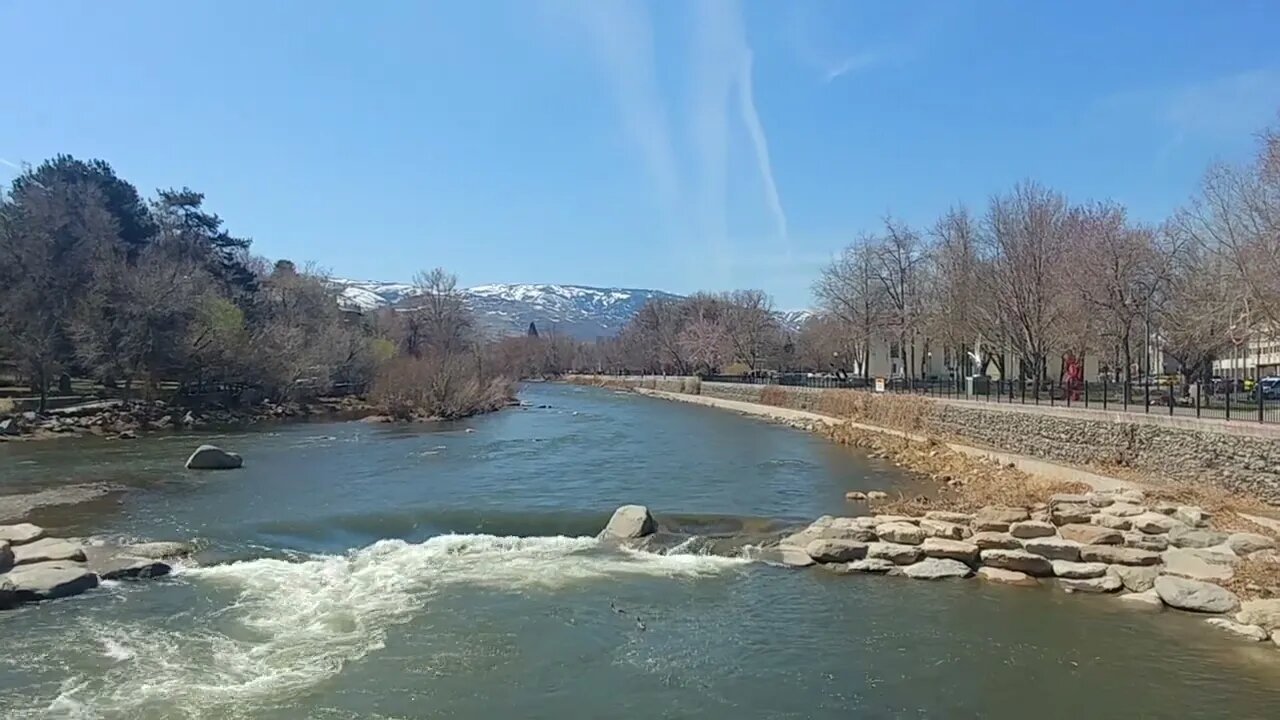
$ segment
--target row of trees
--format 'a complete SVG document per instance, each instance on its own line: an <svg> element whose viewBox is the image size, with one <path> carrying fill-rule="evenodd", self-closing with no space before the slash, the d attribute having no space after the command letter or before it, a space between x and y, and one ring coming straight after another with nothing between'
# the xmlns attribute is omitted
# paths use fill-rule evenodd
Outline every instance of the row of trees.
<svg viewBox="0 0 1280 720"><path fill-rule="evenodd" d="M279 399L326 392L336 386L365 387L393 366L422 365L411 373L416 380L441 384L419 399L428 414L438 406L450 413L466 412L468 393L487 398L502 382L483 371L482 347L453 278L440 269L420 276L413 308L371 316L343 311L335 289L322 273L281 260L273 264L250 253L250 240L230 234L220 217L205 208L203 195L188 188L163 190L147 201L106 163L59 156L23 172L0 197L0 359L39 392L42 409L55 379L67 375L90 377L125 393L150 395L165 382L193 392L213 384L242 384ZM387 398L392 383L380 383Z"/></svg>
<svg viewBox="0 0 1280 720"><path fill-rule="evenodd" d="M976 356L1005 372L1006 357L1018 359L1021 374L1043 378L1050 358L1092 355L1126 379L1136 371L1160 372L1149 366L1150 348L1159 347L1190 378L1207 372L1213 359L1249 340L1273 336L1280 327L1280 138L1264 132L1257 159L1243 167L1217 166L1210 171L1197 197L1161 226L1134 222L1123 207L1111 202L1072 203L1060 193L1029 181L993 198L979 215L964 207L952 208L928 228L918 229L890 217L881 231L860 236L822 274L814 289L822 315L801 333L800 346L856 359L851 367L865 374L872 345L880 342L901 350L903 372L918 377L930 348L947 349L962 373L974 370L963 359Z"/></svg>

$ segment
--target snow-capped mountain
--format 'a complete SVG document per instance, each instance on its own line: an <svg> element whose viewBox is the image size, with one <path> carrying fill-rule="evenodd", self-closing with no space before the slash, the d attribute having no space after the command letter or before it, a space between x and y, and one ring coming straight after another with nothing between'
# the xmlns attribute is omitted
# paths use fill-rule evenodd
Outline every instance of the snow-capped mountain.
<svg viewBox="0 0 1280 720"><path fill-rule="evenodd" d="M523 334L532 321L541 333L553 332L584 340L615 336L649 299L659 298L679 299L679 295L650 289L612 288L551 284L487 284L462 290L484 331L494 335ZM334 279L332 283L341 288L341 301L347 306L365 311L397 305L416 294L413 284ZM809 310L776 312L782 328L795 332L813 313Z"/></svg>
<svg viewBox="0 0 1280 720"><path fill-rule="evenodd" d="M554 332L585 340L615 335L649 299L679 297L665 292L645 289L609 288L551 284L488 284L462 290L484 330L496 334L516 334L526 332L531 321L543 333ZM342 301L350 307L367 310L397 305L414 294L414 286L403 283L385 283L334 279L333 283L341 288Z"/></svg>

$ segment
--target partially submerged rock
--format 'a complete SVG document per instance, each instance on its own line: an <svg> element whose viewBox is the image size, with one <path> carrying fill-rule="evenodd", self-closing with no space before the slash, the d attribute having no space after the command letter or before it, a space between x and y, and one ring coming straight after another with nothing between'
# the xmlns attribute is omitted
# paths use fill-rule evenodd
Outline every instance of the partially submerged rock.
<svg viewBox="0 0 1280 720"><path fill-rule="evenodd" d="M16 567L4 577L13 584L13 597L19 602L28 602L61 598L76 595L98 586L99 577L80 564L62 561L35 563Z"/></svg>
<svg viewBox="0 0 1280 720"><path fill-rule="evenodd" d="M104 580L130 580L157 577L169 574L171 566L161 560L130 555L125 549L108 546L87 546L85 552L88 569Z"/></svg>
<svg viewBox="0 0 1280 720"><path fill-rule="evenodd" d="M1267 640L1269 636L1267 630L1257 625L1243 624L1223 618L1209 618L1204 621L1208 624L1247 640L1258 642Z"/></svg>
<svg viewBox="0 0 1280 720"><path fill-rule="evenodd" d="M896 569L897 565L889 560L878 558L867 558L860 560L848 563L847 568L850 572L857 572L879 574L887 573Z"/></svg>
<svg viewBox="0 0 1280 720"><path fill-rule="evenodd" d="M46 534L40 526L28 523L20 523L9 525L0 525L0 540L8 542L12 545L19 545L32 542L41 539Z"/></svg>
<svg viewBox="0 0 1280 720"><path fill-rule="evenodd" d="M1036 577L1046 577L1052 575L1052 564L1048 558L1022 550L983 550L980 554L981 561L984 565L1021 572Z"/></svg>
<svg viewBox="0 0 1280 720"><path fill-rule="evenodd" d="M187 460L185 468L195 470L218 470L237 469L243 467L243 458L238 454L226 451L216 446L206 444L198 447Z"/></svg>
<svg viewBox="0 0 1280 720"><path fill-rule="evenodd" d="M989 582L1026 587L1038 586L1040 581L1022 572L993 567L984 566L977 569L977 576Z"/></svg>
<svg viewBox="0 0 1280 720"><path fill-rule="evenodd" d="M15 565L20 566L30 564L54 561L84 562L85 558L83 546L78 543L56 538L43 538L36 541L13 547Z"/></svg>
<svg viewBox="0 0 1280 720"><path fill-rule="evenodd" d="M1154 589L1141 592L1133 592L1120 595L1118 599L1125 602L1127 606L1136 609L1158 611L1164 609L1164 603Z"/></svg>
<svg viewBox="0 0 1280 720"><path fill-rule="evenodd" d="M1053 560L1052 565L1053 573L1056 577L1070 579L1087 579L1100 577L1107 574L1109 566L1103 563L1092 563L1074 562L1066 560Z"/></svg>
<svg viewBox="0 0 1280 720"><path fill-rule="evenodd" d="M1162 575L1155 580L1154 589L1164 603L1172 607L1190 611L1221 614L1234 611L1241 606L1235 594L1217 585L1200 581L1168 575Z"/></svg>
<svg viewBox="0 0 1280 720"><path fill-rule="evenodd" d="M1262 599L1243 602L1239 613L1236 618L1241 623L1258 625L1269 631L1280 629L1280 599Z"/></svg>
<svg viewBox="0 0 1280 720"><path fill-rule="evenodd" d="M656 531L656 524L647 507L640 505L623 505L616 509L606 526L601 532L599 537L617 539L635 539L651 534Z"/></svg>
<svg viewBox="0 0 1280 720"><path fill-rule="evenodd" d="M921 561L904 567L900 569L901 574L914 579L934 580L948 578L962 578L967 577L973 573L972 569L966 564L956 560L933 557L929 557Z"/></svg>
<svg viewBox="0 0 1280 720"><path fill-rule="evenodd" d="M1094 593L1108 593L1115 592L1121 589L1122 583L1116 576L1108 574L1102 576L1086 579L1059 579L1058 584L1065 591L1069 593L1077 592Z"/></svg>
<svg viewBox="0 0 1280 720"><path fill-rule="evenodd" d="M805 551L814 561L821 563L845 563L865 558L867 554L867 545L858 541L843 540L819 539L813 541L806 546Z"/></svg>
<svg viewBox="0 0 1280 720"><path fill-rule="evenodd" d="M191 554L192 548L188 543L171 541L159 541L155 542L136 543L123 546L123 551L132 556L153 559L163 559L177 557L184 557Z"/></svg>
<svg viewBox="0 0 1280 720"><path fill-rule="evenodd" d="M1110 565L1110 572L1120 578L1125 588L1134 593L1143 593L1153 588L1155 580L1160 575L1160 568L1156 566L1142 566Z"/></svg>

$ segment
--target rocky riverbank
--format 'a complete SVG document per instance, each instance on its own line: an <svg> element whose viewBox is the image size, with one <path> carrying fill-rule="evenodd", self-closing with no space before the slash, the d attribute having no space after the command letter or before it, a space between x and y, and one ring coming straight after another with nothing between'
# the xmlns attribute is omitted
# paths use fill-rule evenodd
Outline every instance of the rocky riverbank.
<svg viewBox="0 0 1280 720"><path fill-rule="evenodd" d="M163 576L171 571L171 560L189 555L192 549L186 543L156 542L116 545L83 541L75 538L57 538L48 536L43 528L29 523L11 525L0 525L0 610L15 608L23 604L74 596L98 587L102 581L123 580L139 580Z"/></svg>
<svg viewBox="0 0 1280 720"><path fill-rule="evenodd" d="M1247 579L1249 565L1280 565L1276 537L1267 534L1215 530L1209 513L1198 507L1151 501L1141 490L1122 490L1054 495L1030 507L987 506L970 513L932 509L919 515L880 514L843 517L827 516L756 551L761 560L792 567L817 567L837 573L899 576L918 580L977 579L1018 587L1049 586L1070 593L1107 594L1134 610L1162 611L1166 609L1206 615L1206 622L1246 641L1280 643L1280 587L1260 585ZM619 507L601 534L602 539L646 550L662 529L644 506Z"/></svg>
<svg viewBox="0 0 1280 720"><path fill-rule="evenodd" d="M139 433L180 429L198 429L252 424L265 421L333 417L356 418L374 411L368 403L357 397L325 398L310 402L277 403L269 401L236 408L220 407L192 409L162 401L134 401L106 400L39 413L31 411L0 417L0 442L8 440L33 440L63 437L100 436L126 440L136 438Z"/></svg>

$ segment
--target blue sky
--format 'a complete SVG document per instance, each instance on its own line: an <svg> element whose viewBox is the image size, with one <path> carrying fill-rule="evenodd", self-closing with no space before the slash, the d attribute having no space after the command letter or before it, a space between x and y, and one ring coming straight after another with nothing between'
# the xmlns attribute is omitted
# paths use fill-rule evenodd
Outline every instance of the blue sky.
<svg viewBox="0 0 1280 720"><path fill-rule="evenodd" d="M0 112L0 183L10 180L16 165L63 152L106 159L144 191L185 184L207 193L207 203L268 257L315 261L340 276L398 281L437 264L458 272L463 283L554 282L673 290L763 287L782 308L805 307L819 267L862 230L873 230L886 212L924 226L953 203L980 205L1022 178L1035 178L1081 200L1109 198L1125 203L1138 218L1157 222L1191 194L1209 161L1247 158L1256 131L1275 121L1280 102L1280 2L746 2L475 1L469 2L42 2L0 1L0 26L5 52Z"/></svg>

